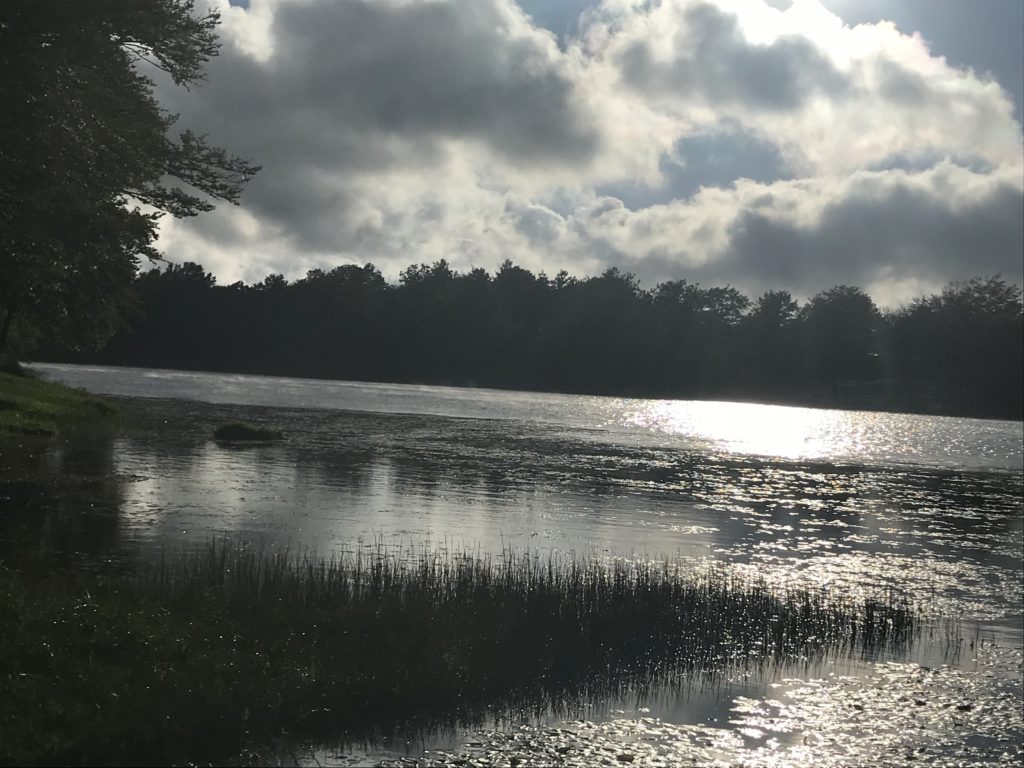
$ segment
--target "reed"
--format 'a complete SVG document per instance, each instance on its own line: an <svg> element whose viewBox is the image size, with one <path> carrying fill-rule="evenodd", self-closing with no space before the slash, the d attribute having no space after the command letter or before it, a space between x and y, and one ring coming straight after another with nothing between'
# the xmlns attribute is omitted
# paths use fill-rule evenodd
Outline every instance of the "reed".
<svg viewBox="0 0 1024 768"><path fill-rule="evenodd" d="M219 442L228 443L234 443L271 442L283 440L285 435L280 429L243 422L233 421L220 425L214 432L214 439Z"/></svg>
<svg viewBox="0 0 1024 768"><path fill-rule="evenodd" d="M0 581L0 617L23 629L0 640L0 669L13 684L0 706L0 760L7 762L157 762L232 759L284 737L336 742L419 725L474 724L504 712L541 710L612 695L624 686L645 687L688 671L710 674L828 653L869 652L906 645L918 631L913 610L894 595L859 602L798 590L778 592L715 567L692 572L679 563L587 558L506 550L493 557L464 552L375 546L331 557L261 551L221 542L124 573L86 578L56 575L42 581L7 572Z"/></svg>

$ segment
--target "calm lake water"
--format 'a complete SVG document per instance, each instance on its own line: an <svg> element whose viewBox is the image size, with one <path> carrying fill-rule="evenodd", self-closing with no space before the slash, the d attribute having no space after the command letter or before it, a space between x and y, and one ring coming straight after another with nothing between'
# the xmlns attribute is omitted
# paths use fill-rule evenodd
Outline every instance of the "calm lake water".
<svg viewBox="0 0 1024 768"><path fill-rule="evenodd" d="M269 548L314 549L325 555L366 545L431 546L493 554L507 547L590 556L716 561L783 586L798 585L860 595L895 588L909 595L925 613L960 620L960 654L941 643L922 642L903 658L830 660L828 668L781 670L773 678L737 680L715 690L661 692L649 701L624 698L586 713L593 730L558 737L634 743L638 727L669 751L700 743L729 763L789 765L859 764L855 747L836 747L864 735L866 765L880 749L919 751L933 763L979 764L1020 757L1023 535L1022 423L715 402L683 402L40 364L44 376L118 398L126 427L114 437L80 435L63 443L0 442L0 558L36 554L56 558L133 557L203 542L221 534ZM241 448L213 442L214 427L232 418L272 424L288 434L284 443ZM927 670L949 670L943 680L928 679L927 709L942 702L961 719L895 727ZM348 752L316 755L319 761L356 764L370 756ZM455 733L419 745L453 749L467 735ZM828 727L840 729L807 754L808 732L829 735ZM873 720L851 699L879 701ZM704 765L692 751L674 753L679 760ZM847 731L851 710L861 717L860 731ZM487 735L498 751L507 732ZM828 713L837 700L855 709ZM957 710L970 689L970 709Z"/></svg>

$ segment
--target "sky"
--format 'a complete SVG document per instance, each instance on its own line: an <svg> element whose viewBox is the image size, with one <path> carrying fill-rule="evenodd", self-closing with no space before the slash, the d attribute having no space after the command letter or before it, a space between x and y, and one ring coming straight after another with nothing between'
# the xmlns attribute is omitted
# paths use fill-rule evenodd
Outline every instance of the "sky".
<svg viewBox="0 0 1024 768"><path fill-rule="evenodd" d="M159 81L158 97L188 127L262 166L237 207L226 205L195 219L163 219L159 245L170 261L199 261L223 283L259 281L271 272L298 279L310 269L373 262L392 281L408 265L446 259L455 269L495 269L506 259L537 272L595 275L612 266L635 274L647 288L667 279L735 286L751 296L782 287L803 298L838 284L863 286L882 306L895 306L954 281L998 273L1018 283L1024 278L1024 142L1021 129L1024 82L1024 2L1017 0L455 0L211 0L222 14L220 55L208 65L206 81L186 91Z"/></svg>

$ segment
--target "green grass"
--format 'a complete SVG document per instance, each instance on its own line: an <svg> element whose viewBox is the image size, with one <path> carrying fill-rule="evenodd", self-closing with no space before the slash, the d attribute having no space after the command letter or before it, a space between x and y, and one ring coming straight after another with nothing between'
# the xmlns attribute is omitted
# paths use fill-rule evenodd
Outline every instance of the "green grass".
<svg viewBox="0 0 1024 768"><path fill-rule="evenodd" d="M73 389L57 383L44 381L31 375L17 375L0 372L0 433L50 436L79 427L111 422L118 412L114 406L81 390Z"/></svg>
<svg viewBox="0 0 1024 768"><path fill-rule="evenodd" d="M508 551L496 559L383 549L332 560L259 553L233 546L217 545L172 561L122 574L32 577L0 568L0 668L0 763L148 763L236 761L246 754L273 760L273 744L299 740L326 743L365 738L395 729L478 723L488 714L542 710L574 701L607 699L624 685L648 686L683 671L716 672L827 652L872 650L908 643L917 630L913 612L898 601L843 602L804 592L774 593L762 584L740 581L719 570L686 574L673 565L546 559Z"/></svg>
<svg viewBox="0 0 1024 768"><path fill-rule="evenodd" d="M236 422L224 423L214 431L214 437L217 441L226 442L270 442L284 439L283 432L279 429L257 425L246 422Z"/></svg>

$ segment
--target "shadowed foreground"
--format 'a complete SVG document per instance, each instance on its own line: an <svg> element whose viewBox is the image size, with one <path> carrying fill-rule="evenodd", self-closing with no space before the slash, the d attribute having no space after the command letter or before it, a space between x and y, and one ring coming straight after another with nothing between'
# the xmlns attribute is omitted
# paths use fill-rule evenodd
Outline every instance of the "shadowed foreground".
<svg viewBox="0 0 1024 768"><path fill-rule="evenodd" d="M740 581L720 569L683 574L677 565L550 558L508 551L495 558L380 548L336 559L269 554L222 544L128 573L87 576L57 573L41 577L7 570L0 572L0 622L21 629L0 639L0 671L7 693L0 701L0 762L106 763L265 760L276 745L293 741L340 743L409 728L481 723L499 713L537 711L605 697L622 685L644 685L680 671L716 672L834 651L869 651L906 644L917 632L913 611L896 599L845 602L802 591L775 594L762 584Z"/></svg>

